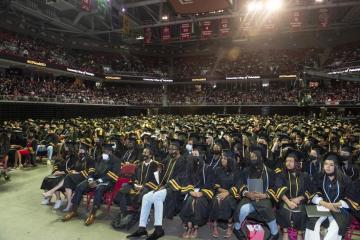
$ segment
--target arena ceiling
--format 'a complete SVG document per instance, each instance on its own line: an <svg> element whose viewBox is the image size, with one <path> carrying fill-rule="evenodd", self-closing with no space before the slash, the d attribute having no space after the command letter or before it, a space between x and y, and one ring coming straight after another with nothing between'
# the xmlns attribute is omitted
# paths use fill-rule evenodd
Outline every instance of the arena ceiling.
<svg viewBox="0 0 360 240"><path fill-rule="evenodd" d="M91 8L87 11L83 10L80 0L8 0L2 1L1 12L4 20L0 25L5 25L9 28L25 31L33 29L33 33L47 35L51 34L56 41L59 37L70 40L81 39L103 43L115 42L121 44L143 44L135 38L142 37L144 28L150 27L154 29L166 26L176 26L183 23L195 24L205 20L213 20L228 18L232 20L234 34L231 37L233 41L241 40L239 26L248 13L247 5L250 0L91 0ZM331 17L327 31L338 31L360 27L360 0L324 0L319 3L314 0L289 0L283 12L303 11L303 15L301 32L316 32L322 30L318 23L319 19L319 9L328 9ZM288 23L281 18L279 28L286 32ZM123 28L124 24L124 15L126 15L127 26L131 29L128 34L124 34ZM175 45L180 42L176 40L166 45ZM199 40L195 36L189 43ZM155 35L160 33L155 31Z"/></svg>

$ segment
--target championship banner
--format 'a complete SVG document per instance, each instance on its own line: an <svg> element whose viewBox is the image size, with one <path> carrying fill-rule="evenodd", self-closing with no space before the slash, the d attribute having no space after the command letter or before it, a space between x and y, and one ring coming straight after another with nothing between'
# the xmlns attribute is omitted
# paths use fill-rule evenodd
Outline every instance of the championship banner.
<svg viewBox="0 0 360 240"><path fill-rule="evenodd" d="M329 10L326 8L323 8L319 9L319 22L321 27L325 28L329 26Z"/></svg>
<svg viewBox="0 0 360 240"><path fill-rule="evenodd" d="M291 28L295 30L300 28L302 27L301 12L299 11L294 11L291 13L290 20L290 24Z"/></svg>
<svg viewBox="0 0 360 240"><path fill-rule="evenodd" d="M82 8L85 12L86 11L90 12L91 10L91 0L81 0L81 10Z"/></svg>
<svg viewBox="0 0 360 240"><path fill-rule="evenodd" d="M184 23L180 25L180 40L189 40L191 37L191 31L192 27L190 26L193 26L189 23Z"/></svg>
<svg viewBox="0 0 360 240"><path fill-rule="evenodd" d="M165 26L161 28L161 37L162 41L169 41L171 38L170 26Z"/></svg>
<svg viewBox="0 0 360 240"><path fill-rule="evenodd" d="M210 21L204 21L200 23L201 25L201 34L202 38L208 38L212 36L212 22Z"/></svg>
<svg viewBox="0 0 360 240"><path fill-rule="evenodd" d="M225 18L224 19L220 19L219 30L220 36L223 36L224 37L229 35L230 31L229 19Z"/></svg>
<svg viewBox="0 0 360 240"><path fill-rule="evenodd" d="M146 28L144 28L144 44L151 44L152 40L152 31L150 27Z"/></svg>

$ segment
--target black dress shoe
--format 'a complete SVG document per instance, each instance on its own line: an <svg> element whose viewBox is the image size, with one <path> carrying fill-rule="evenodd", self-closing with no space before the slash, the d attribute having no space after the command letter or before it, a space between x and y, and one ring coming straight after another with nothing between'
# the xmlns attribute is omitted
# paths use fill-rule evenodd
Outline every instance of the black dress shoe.
<svg viewBox="0 0 360 240"><path fill-rule="evenodd" d="M275 234L277 235L269 235L271 236L267 239L270 240L278 240L279 238L279 233Z"/></svg>
<svg viewBox="0 0 360 240"><path fill-rule="evenodd" d="M165 234L163 229L161 228L163 227L155 227L155 229L153 233L148 237L147 236L146 240L156 240L164 236L164 234Z"/></svg>
<svg viewBox="0 0 360 240"><path fill-rule="evenodd" d="M145 228L141 228L141 226L137 231L127 236L126 238L138 238L143 236L147 236L148 234Z"/></svg>
<svg viewBox="0 0 360 240"><path fill-rule="evenodd" d="M242 233L241 229L239 230L235 230L237 229L233 228L233 232L235 237L239 240L245 240L247 239L243 232Z"/></svg>

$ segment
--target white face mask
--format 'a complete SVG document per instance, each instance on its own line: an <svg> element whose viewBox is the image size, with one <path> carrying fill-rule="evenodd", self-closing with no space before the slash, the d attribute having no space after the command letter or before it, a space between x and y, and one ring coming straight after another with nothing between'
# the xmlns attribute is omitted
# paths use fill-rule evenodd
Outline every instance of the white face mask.
<svg viewBox="0 0 360 240"><path fill-rule="evenodd" d="M192 145L188 144L187 143L186 148L189 153L192 151L193 147Z"/></svg>
<svg viewBox="0 0 360 240"><path fill-rule="evenodd" d="M115 143L112 147L113 150L116 150L116 146L117 147Z"/></svg>
<svg viewBox="0 0 360 240"><path fill-rule="evenodd" d="M109 155L104 153L102 155L102 159L106 161L109 160Z"/></svg>

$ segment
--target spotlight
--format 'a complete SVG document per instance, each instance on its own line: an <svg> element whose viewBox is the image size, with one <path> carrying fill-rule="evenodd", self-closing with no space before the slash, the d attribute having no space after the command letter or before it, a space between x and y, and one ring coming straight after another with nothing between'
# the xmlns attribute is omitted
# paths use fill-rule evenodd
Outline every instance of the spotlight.
<svg viewBox="0 0 360 240"><path fill-rule="evenodd" d="M125 8L122 8L121 12L122 11L123 14L126 10Z"/></svg>
<svg viewBox="0 0 360 240"><path fill-rule="evenodd" d="M281 9L283 4L283 1L281 0L268 0L266 3L266 9L269 11L277 11Z"/></svg>
<svg viewBox="0 0 360 240"><path fill-rule="evenodd" d="M248 6L248 11L251 12L258 11L262 9L263 7L263 6L262 2L253 1L249 3Z"/></svg>
<svg viewBox="0 0 360 240"><path fill-rule="evenodd" d="M168 20L168 16L167 15L163 15L165 16L162 16L162 20Z"/></svg>

